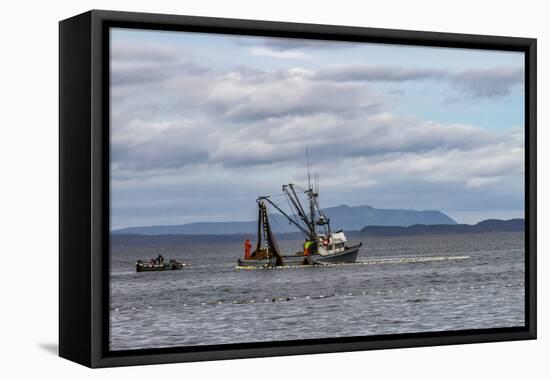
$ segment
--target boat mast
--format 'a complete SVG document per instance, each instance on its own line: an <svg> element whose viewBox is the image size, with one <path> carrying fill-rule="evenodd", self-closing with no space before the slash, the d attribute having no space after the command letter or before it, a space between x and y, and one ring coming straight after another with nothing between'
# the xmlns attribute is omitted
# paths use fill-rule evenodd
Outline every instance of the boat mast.
<svg viewBox="0 0 550 378"><path fill-rule="evenodd" d="M309 153L309 149L307 145L306 148L306 159L307 167L308 183L308 187L311 191L311 183L310 170Z"/></svg>
<svg viewBox="0 0 550 378"><path fill-rule="evenodd" d="M318 193L318 176L315 174L315 184L312 185L310 168L309 149L306 145L307 172L308 178L308 189L304 191L308 198L309 208L303 206L298 196L293 183L286 184L282 186L282 190L286 195L290 206L295 216L291 216L284 211L275 203L271 200L269 196L260 196L257 201L264 201L268 203L272 206L288 220L292 224L305 234L308 239L316 243L318 239L317 225L325 226L325 233L330 236L330 225L327 232L326 227L328 224L328 220L321 210L317 201ZM318 212L320 217L316 220L316 212Z"/></svg>
<svg viewBox="0 0 550 378"><path fill-rule="evenodd" d="M315 202L314 197L315 193L314 193L312 188L311 187L308 191L310 210L310 221L312 232L312 237L314 241L318 238L315 237L317 236L315 220Z"/></svg>
<svg viewBox="0 0 550 378"><path fill-rule="evenodd" d="M311 184L310 162L309 157L309 149L307 145L306 147L307 170L308 180L308 192L307 190L308 195L310 215L310 219L309 221L311 232L311 239L316 242L317 236L315 221L315 201L314 197L316 195Z"/></svg>

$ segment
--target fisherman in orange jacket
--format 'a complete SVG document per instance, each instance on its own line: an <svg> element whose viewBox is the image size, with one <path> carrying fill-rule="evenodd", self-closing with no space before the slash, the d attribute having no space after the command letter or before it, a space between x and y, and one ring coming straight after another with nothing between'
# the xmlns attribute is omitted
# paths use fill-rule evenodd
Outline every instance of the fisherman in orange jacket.
<svg viewBox="0 0 550 378"><path fill-rule="evenodd" d="M251 251L251 243L249 239L246 239L244 245L245 255L245 259L249 259L251 255L250 253Z"/></svg>

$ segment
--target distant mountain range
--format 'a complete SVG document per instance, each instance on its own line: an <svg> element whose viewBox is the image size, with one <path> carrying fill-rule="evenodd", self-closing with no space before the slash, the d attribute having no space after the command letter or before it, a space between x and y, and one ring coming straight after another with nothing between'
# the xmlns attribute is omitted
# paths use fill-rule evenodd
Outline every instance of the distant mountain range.
<svg viewBox="0 0 550 378"><path fill-rule="evenodd" d="M525 227L524 219L499 220L489 219L480 222L474 225L461 224L447 225L414 225L406 227L396 226L366 226L359 233L364 236L398 236L421 235L452 234L478 233L497 232L503 232L524 231Z"/></svg>
<svg viewBox="0 0 550 378"><path fill-rule="evenodd" d="M413 225L452 225L457 224L454 220L442 212L435 210L421 211L397 209L377 209L367 205L352 207L345 205L323 209L331 221L331 225L334 230L341 229L348 231L358 231L368 225L387 226L398 226L405 227ZM113 234L163 235L218 235L241 234L251 234L255 232L257 227L257 220L249 221L207 222L198 222L179 225L159 225L125 228L112 231ZM297 230L294 226L289 224L288 220L279 214L272 214L270 219L273 230L278 233L296 232Z"/></svg>
<svg viewBox="0 0 550 378"><path fill-rule="evenodd" d="M359 231L349 231L345 234L349 240L359 240L371 237L390 237L422 235L467 234L498 232L522 232L525 227L523 219L513 219L509 220L486 220L473 225L458 224L452 225L415 225L406 227L396 226L368 226ZM124 233L111 235L111 243L115 246L139 246L148 245L152 246L167 245L194 245L224 243L232 242L240 243L247 238L256 241L256 234L251 233L215 235L191 235L181 234L145 235ZM303 240L303 234L298 232L276 234L277 240Z"/></svg>

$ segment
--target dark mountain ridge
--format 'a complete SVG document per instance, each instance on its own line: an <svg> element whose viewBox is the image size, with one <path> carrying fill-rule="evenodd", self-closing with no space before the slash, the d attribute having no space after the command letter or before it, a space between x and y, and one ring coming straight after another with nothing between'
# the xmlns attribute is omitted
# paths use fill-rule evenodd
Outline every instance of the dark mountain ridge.
<svg viewBox="0 0 550 378"><path fill-rule="evenodd" d="M473 225L462 224L450 225L415 225L406 227L394 226L368 226L359 231L347 231L346 235L349 240L357 240L370 237L384 237L430 235L461 234L472 234L496 232L522 232L525 228L523 219L512 219L510 220L486 220ZM149 245L153 246L187 244L210 244L234 242L242 243L247 238L255 242L257 236L253 233L242 233L240 234L212 235L186 235L182 234L164 235L115 234L111 234L111 242L113 246ZM276 235L277 240L302 240L304 235L299 232L281 233Z"/></svg>
<svg viewBox="0 0 550 378"><path fill-rule="evenodd" d="M398 209L377 209L370 206L360 206L352 207L345 205L326 208L325 213L330 218L333 229L343 229L347 231L359 231L365 226L371 225L386 226L408 226L418 224L457 224L454 220L442 212L435 210L422 211ZM257 220L247 221L210 222L197 222L180 225L159 225L125 228L112 231L112 234L166 235L221 235L254 233L257 226ZM273 213L271 217L271 225L275 232L285 233L298 231L295 227L289 224L288 220L279 214Z"/></svg>
<svg viewBox="0 0 550 378"><path fill-rule="evenodd" d="M474 225L463 224L445 225L414 225L406 227L396 226L366 226L359 233L364 236L398 236L421 235L454 234L497 232L504 232L525 231L525 225L524 219L516 219L504 220L489 219L480 222Z"/></svg>

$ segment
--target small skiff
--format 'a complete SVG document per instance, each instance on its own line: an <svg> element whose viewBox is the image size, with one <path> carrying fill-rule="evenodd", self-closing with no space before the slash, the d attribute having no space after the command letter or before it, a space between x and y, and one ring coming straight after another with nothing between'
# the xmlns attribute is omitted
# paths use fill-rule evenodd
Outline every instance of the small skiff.
<svg viewBox="0 0 550 378"><path fill-rule="evenodd" d="M179 270L188 265L184 263L178 262L175 260L171 260L168 262L160 263L143 262L145 261L138 260L136 263L136 272L158 271L175 270Z"/></svg>

